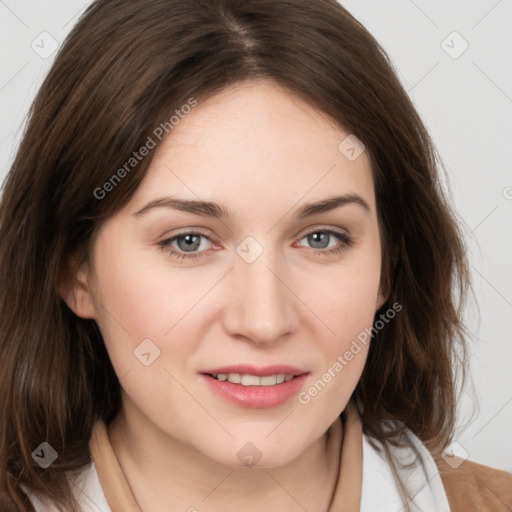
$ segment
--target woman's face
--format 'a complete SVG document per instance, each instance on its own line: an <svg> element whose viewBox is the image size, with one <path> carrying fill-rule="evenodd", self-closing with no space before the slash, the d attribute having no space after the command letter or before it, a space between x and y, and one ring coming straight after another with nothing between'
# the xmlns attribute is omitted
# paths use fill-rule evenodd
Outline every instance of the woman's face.
<svg viewBox="0 0 512 512"><path fill-rule="evenodd" d="M345 407L362 373L368 348L358 336L372 325L375 312L385 300L380 291L381 248L369 158L345 133L303 101L267 81L254 81L233 87L195 106L152 151L156 152L148 173L131 200L102 226L95 241L90 262L80 270L78 282L89 289L73 306L78 315L95 318L122 386L125 410L140 416L172 438L222 464L241 466L249 456L260 458L259 467L274 467L291 461L322 436ZM346 198L328 208L310 206L340 196ZM174 201L190 202L188 206L172 207ZM239 374L253 374L240 382Z"/></svg>

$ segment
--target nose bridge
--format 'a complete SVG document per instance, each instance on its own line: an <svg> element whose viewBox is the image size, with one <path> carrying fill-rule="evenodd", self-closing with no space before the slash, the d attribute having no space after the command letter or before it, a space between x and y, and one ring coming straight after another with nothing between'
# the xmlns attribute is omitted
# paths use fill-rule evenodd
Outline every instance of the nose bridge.
<svg viewBox="0 0 512 512"><path fill-rule="evenodd" d="M293 332L295 316L292 301L293 295L286 285L285 280L280 274L280 266L275 252L265 249L253 239L242 242L238 247L231 279L236 280L233 284L234 293L227 327L232 335L242 335L259 344L272 342L277 340L286 333Z"/></svg>

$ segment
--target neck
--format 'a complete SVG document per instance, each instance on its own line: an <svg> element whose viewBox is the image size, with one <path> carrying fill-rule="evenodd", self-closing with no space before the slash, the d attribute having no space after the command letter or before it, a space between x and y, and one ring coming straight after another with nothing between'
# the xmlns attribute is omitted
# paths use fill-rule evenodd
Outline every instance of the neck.
<svg viewBox="0 0 512 512"><path fill-rule="evenodd" d="M328 512L339 476L339 457L342 438L342 425L340 420L319 439L304 450L297 458L285 465L269 469L247 468L234 468L218 463L168 435L147 419L123 394L123 409L107 429L114 452L142 512L166 512L171 509L192 512L227 512L231 511L260 512L264 510L279 510L283 512L297 512L307 510Z"/></svg>

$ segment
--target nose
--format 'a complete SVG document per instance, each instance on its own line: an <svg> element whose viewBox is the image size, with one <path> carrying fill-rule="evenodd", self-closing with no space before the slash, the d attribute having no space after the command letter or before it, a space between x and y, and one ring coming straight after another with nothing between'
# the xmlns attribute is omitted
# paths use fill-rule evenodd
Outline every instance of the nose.
<svg viewBox="0 0 512 512"><path fill-rule="evenodd" d="M227 302L229 305L225 312L224 322L226 331L232 336L246 339L258 345L268 345L276 342L285 335L294 332L298 324L298 318L296 309L298 301L293 292L293 285L284 265L277 262L270 252L265 251L254 261L250 264L241 257L236 257L233 269L228 275L228 279L226 291L230 296Z"/></svg>

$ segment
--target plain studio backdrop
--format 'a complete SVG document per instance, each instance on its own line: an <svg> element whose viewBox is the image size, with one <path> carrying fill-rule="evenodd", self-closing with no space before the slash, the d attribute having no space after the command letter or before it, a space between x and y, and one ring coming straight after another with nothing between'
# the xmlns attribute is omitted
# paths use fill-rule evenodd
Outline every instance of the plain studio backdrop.
<svg viewBox="0 0 512 512"><path fill-rule="evenodd" d="M470 262L479 311L471 303L465 317L475 341L471 345L471 386L467 386L459 404L459 425L455 437L454 451L475 461L512 472L512 113L512 0L462 0L447 2L440 0L347 0L341 2L376 38L390 56L401 80L428 128L443 160L448 176L446 183L457 211L466 225ZM3 180L12 162L28 109L54 58L56 50L90 2L82 0L0 0L0 31L1 57L0 98L2 122L0 126L0 176ZM479 404L474 413L473 395Z"/></svg>

